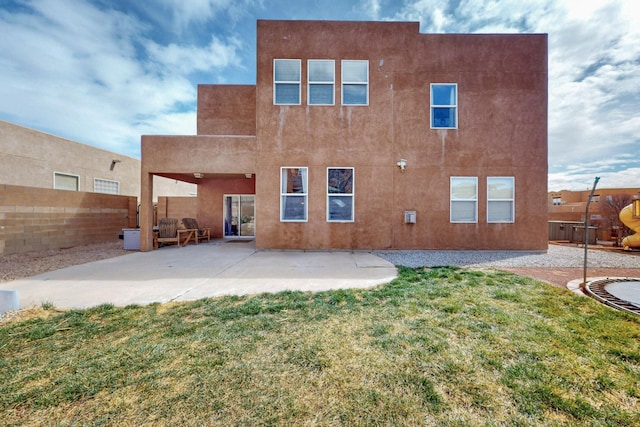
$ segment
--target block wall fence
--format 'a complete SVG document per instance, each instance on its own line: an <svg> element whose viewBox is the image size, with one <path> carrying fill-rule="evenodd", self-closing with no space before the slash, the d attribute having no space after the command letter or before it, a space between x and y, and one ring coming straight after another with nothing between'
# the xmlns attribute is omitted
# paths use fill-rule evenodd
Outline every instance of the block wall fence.
<svg viewBox="0 0 640 427"><path fill-rule="evenodd" d="M117 241L123 228L136 228L137 217L137 198L132 196L124 196L7 185L0 184L0 255L39 250L64 248L100 242Z"/></svg>

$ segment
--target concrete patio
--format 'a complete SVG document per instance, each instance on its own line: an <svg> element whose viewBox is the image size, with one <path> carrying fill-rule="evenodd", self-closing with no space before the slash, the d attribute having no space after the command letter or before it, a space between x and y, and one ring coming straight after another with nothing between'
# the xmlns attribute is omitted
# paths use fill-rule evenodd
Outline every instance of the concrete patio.
<svg viewBox="0 0 640 427"><path fill-rule="evenodd" d="M387 283L397 277L397 270L392 264L370 253L357 251L256 251L253 242L214 241L183 247L166 247L150 252L141 252L70 267L15 281L2 283L1 289L18 291L20 308L50 303L59 308L86 308L106 303L122 306L157 302L186 301L209 297L277 292L286 290L317 291L344 288L365 288Z"/></svg>

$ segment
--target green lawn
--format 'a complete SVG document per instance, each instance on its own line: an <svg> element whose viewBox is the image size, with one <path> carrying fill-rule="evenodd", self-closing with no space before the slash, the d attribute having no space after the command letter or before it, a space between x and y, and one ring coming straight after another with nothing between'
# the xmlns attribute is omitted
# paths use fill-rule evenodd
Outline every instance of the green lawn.
<svg viewBox="0 0 640 427"><path fill-rule="evenodd" d="M581 425L640 426L640 319L550 285L498 271L479 271L451 268L417 269L400 268L400 278L387 285L369 290L345 290L317 293L285 292L273 295L206 299L191 303L115 308L107 304L93 309L60 312L47 305L36 318L0 324L0 425L324 425L509 425Z"/></svg>

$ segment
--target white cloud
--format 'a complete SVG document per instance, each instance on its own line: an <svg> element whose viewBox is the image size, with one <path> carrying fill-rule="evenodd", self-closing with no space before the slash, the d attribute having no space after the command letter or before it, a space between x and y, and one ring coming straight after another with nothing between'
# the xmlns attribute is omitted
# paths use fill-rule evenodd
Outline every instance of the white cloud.
<svg viewBox="0 0 640 427"><path fill-rule="evenodd" d="M28 118L26 125L53 132L58 135L132 156L138 156L140 135L144 133L194 134L196 125L195 114L196 86L189 79L189 74L196 72L210 72L240 65L236 53L240 43L234 39L226 41L213 36L206 46L171 44L166 47L150 39L148 25L132 16L110 9L102 10L84 1L36 0L27 4L33 9L29 12L0 12L0 33L10 35L0 38L0 80L12 83L0 86L0 115L21 124L21 118Z"/></svg>
<svg viewBox="0 0 640 427"><path fill-rule="evenodd" d="M214 36L212 36L209 45L203 48L194 46L171 44L167 46L162 46L150 40L146 46L147 50L158 67L163 70L170 70L179 74L186 75L195 71L203 71L215 68L227 67L231 65L240 66L238 57L236 51L240 46L240 42L234 38L224 43Z"/></svg>
<svg viewBox="0 0 640 427"><path fill-rule="evenodd" d="M380 20L380 13L381 9L380 0L365 0L363 6L360 6L369 19L376 20Z"/></svg>
<svg viewBox="0 0 640 427"><path fill-rule="evenodd" d="M429 0L348 0L339 4L328 0L302 0L294 5L284 0L150 0L146 2L87 0L23 0L16 9L14 0L0 10L0 118L129 155L138 155L140 134L191 134L195 132L196 83L238 81L240 74L250 80L255 55L254 20L265 17L277 19L318 19L317 13L328 19L365 19L419 21L424 32L536 32L549 33L549 188L557 189L589 186L596 175L626 187L640 187L637 170L640 166L640 41L640 6L633 0L469 0L441 2ZM111 4L112 8L98 7L93 4ZM205 75L208 81L198 81Z"/></svg>
<svg viewBox="0 0 640 427"><path fill-rule="evenodd" d="M609 165L615 164L617 158L626 153L640 153L640 119L636 116L640 106L640 75L636 72L640 58L640 24L637 15L629 15L624 2L609 2L604 5L600 2L567 2L563 21L549 31L550 46L549 85L549 148L551 171L549 178L549 187L557 189L561 186L571 184L565 179L556 179L564 168L575 177L580 177L580 170L567 168L567 161L578 163L586 173L595 174L602 172L604 182L609 181L620 187L632 187L640 185L636 168L624 169L617 172L604 169ZM605 163L595 169L590 167L595 161L605 159ZM639 166L640 161L637 157L631 161Z"/></svg>
<svg viewBox="0 0 640 427"><path fill-rule="evenodd" d="M394 18L420 21L424 32L472 32L487 33L530 32L549 33L549 188L575 185L581 187L585 176L577 169L569 169L569 162L577 165L590 173L606 172L607 178L626 187L640 186L635 168L616 171L592 168L594 161L604 159L615 164L615 159L626 154L640 152L640 72L640 6L631 1L538 0L523 2L519 0L461 0L453 10L448 3L419 0L404 4ZM635 156L631 163L640 166L640 159Z"/></svg>
<svg viewBox="0 0 640 427"><path fill-rule="evenodd" d="M176 33L185 33L189 32L192 26L205 25L220 19L230 19L235 22L250 14L255 10L260 10L264 7L261 0L156 0L161 4L160 8L167 14L171 21L173 29ZM164 17L160 15L158 19L164 20Z"/></svg>

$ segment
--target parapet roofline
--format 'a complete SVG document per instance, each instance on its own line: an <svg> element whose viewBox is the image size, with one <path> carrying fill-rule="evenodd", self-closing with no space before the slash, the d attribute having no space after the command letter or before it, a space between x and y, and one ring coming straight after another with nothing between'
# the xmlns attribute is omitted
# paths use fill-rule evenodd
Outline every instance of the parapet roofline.
<svg viewBox="0 0 640 427"><path fill-rule="evenodd" d="M420 21L375 21L364 20L360 21L356 20L289 20L267 19L258 19L257 24L263 23L270 24L300 24L306 27L316 25L320 26L325 25L333 26L336 25L349 25L384 26L405 26L409 29L416 26L416 33L426 35L470 36L510 36L514 35L539 36L548 36L547 32L525 33L512 32L506 33L496 33L492 32L482 33L461 33L457 32L447 33L438 33L420 32Z"/></svg>

